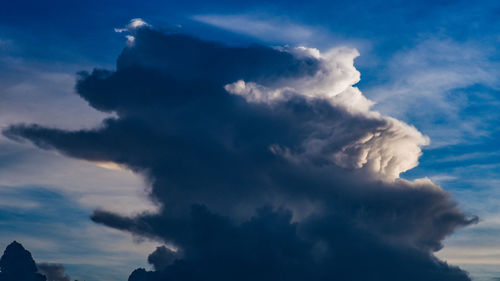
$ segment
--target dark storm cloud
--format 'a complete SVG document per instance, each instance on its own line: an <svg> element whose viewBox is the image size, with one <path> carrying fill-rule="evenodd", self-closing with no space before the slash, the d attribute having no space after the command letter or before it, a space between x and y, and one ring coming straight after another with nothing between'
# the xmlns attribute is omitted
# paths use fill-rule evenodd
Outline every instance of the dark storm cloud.
<svg viewBox="0 0 500 281"><path fill-rule="evenodd" d="M186 239L186 256L191 258L177 260L171 265L160 271L150 272L140 269L134 271L130 277L129 281L156 280L451 280L468 280L467 276L460 270L437 260L427 252L408 248L401 248L383 243L368 232L355 226L343 217L334 215L312 218L300 227L298 223L291 223L292 213L282 210L274 211L270 208L260 209L255 217L239 225L233 224L230 219L209 212L205 207L194 206L189 221L189 233Z"/></svg>
<svg viewBox="0 0 500 281"><path fill-rule="evenodd" d="M169 265L173 263L176 259L181 257L181 252L179 251L174 251L164 246L159 246L161 247L157 247L155 251L148 256L148 263L152 264L153 266L156 270L160 270L165 268Z"/></svg>
<svg viewBox="0 0 500 281"><path fill-rule="evenodd" d="M157 271L151 273L139 268L131 274L130 281L149 280L381 280L390 281L413 280L470 280L465 272L438 260L432 253L442 247L441 241L456 229L474 222L460 211L450 196L428 180L407 181L390 177L414 166L420 154L421 136L416 130L400 122L371 112L353 111L349 106L325 98L302 94L286 85L292 81L313 81L333 73L341 77L349 68L332 70L327 60L311 55L298 54L292 50L258 46L230 47L178 34L158 32L146 26L130 29L134 37L119 57L116 71L98 70L81 74L76 90L91 106L102 111L115 112L117 117L105 121L101 127L92 130L66 131L31 125L10 126L4 133L14 139L28 139L40 147L56 149L72 157L95 161L111 161L128 167L146 176L151 182L151 198L162 206L158 212L126 217L99 209L92 217L95 222L174 245L180 249L177 253L166 248L158 248L148 259ZM250 81L250 88L228 93L224 87L236 81ZM267 95L274 98L269 102L261 102L260 98Z"/></svg>

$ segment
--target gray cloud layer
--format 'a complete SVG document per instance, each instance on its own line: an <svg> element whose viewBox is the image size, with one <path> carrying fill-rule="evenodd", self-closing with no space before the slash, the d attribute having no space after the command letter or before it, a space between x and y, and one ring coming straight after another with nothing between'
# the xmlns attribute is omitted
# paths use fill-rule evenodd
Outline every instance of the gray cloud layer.
<svg viewBox="0 0 500 281"><path fill-rule="evenodd" d="M130 217L102 210L95 211L92 218L95 222L174 245L178 251L160 247L148 258L157 271L151 272L140 269L133 272L129 280L346 280L454 280L470 280L464 271L438 260L432 253L442 247L441 241L455 229L475 222L463 214L446 192L428 180L407 181L398 178L400 173L417 165L420 149L428 141L415 128L369 110L370 102L353 86L360 78L352 64L356 53L338 50L323 54L308 48L229 47L179 34L158 32L145 24L128 26L133 37L118 59L116 71L100 70L80 74L77 91L91 106L101 111L116 113L117 117L108 119L97 129L68 131L29 125L14 125L3 133L13 139L28 139L42 148L55 149L69 156L93 161L116 162L146 176L151 184L150 197L162 206L157 213L145 213Z"/></svg>
<svg viewBox="0 0 500 281"><path fill-rule="evenodd" d="M65 269L64 265L60 264L48 263L38 263L37 266L38 270L47 277L47 281L71 281L71 278L65 273Z"/></svg>

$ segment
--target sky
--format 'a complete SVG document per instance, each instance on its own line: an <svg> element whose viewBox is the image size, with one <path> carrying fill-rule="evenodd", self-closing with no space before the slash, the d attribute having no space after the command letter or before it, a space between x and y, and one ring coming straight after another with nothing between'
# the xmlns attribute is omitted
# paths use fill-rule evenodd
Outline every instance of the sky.
<svg viewBox="0 0 500 281"><path fill-rule="evenodd" d="M91 281L133 280L195 280L201 276L209 280L465 280L492 281L500 279L500 151L499 108L500 104L500 4L496 1L272 1L85 1L20 1L3 2L0 11L0 244L2 250L15 239L31 252L41 271L57 264L72 279Z"/></svg>

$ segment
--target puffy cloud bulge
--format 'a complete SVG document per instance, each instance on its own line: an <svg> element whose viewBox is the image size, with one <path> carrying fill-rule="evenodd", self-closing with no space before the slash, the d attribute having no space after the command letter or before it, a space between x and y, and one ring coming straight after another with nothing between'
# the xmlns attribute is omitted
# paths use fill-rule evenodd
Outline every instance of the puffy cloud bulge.
<svg viewBox="0 0 500 281"><path fill-rule="evenodd" d="M106 205L91 216L95 222L160 241L172 247L159 247L148 259L156 268L152 273L141 268L133 272L128 280L388 280L471 280L464 271L439 260L432 253L442 247L441 241L457 228L473 223L477 219L466 216L445 191L427 179L409 181L399 178L399 174L418 165L421 148L430 141L412 126L370 110L371 102L354 86L361 78L354 66L357 50L337 48L324 53L312 48L274 48L257 45L238 47L209 42L174 32L161 32L142 22L133 21L127 28L129 41L118 59L115 71L99 69L81 73L76 86L78 94L97 110L115 113L115 117L105 120L100 127L90 130L68 131L32 125L13 125L3 133L13 139L26 139L45 149L55 149L69 156L96 162L113 162L144 175L150 182L150 198L161 206L157 212L126 216L106 211Z"/></svg>
<svg viewBox="0 0 500 281"><path fill-rule="evenodd" d="M321 149L322 145L334 142L334 140L324 142L324 138L312 138L303 143L304 148L310 152L322 153L337 165L347 168L361 168L367 170L370 175L389 180L398 178L399 174L418 165L418 159L421 154L420 146L428 144L429 140L414 128L394 119L382 116L378 113L370 110L372 103L354 86L360 79L360 73L354 68L354 60L359 54L355 49L337 48L322 55L317 49L300 47L293 49L285 49L281 51L290 53L300 58L314 58L321 67L312 75L284 79L267 87L254 82L247 82L242 80L226 85L225 89L230 93L242 96L247 102L272 104L279 101L284 101L296 97L302 97L308 100L321 100L331 103L332 106L339 107L354 115L363 115L369 119L383 121L384 125L367 131L359 138L346 143L339 151L326 151ZM332 133L335 130L326 129Z"/></svg>

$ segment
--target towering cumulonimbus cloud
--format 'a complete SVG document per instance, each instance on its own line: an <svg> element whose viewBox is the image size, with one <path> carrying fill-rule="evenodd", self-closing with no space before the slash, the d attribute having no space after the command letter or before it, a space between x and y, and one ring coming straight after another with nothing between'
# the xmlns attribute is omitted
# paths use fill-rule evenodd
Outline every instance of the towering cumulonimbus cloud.
<svg viewBox="0 0 500 281"><path fill-rule="evenodd" d="M116 117L105 120L101 127L90 130L67 131L31 125L14 125L3 133L14 139L27 139L44 149L55 149L69 156L97 162L114 162L142 174L150 180L150 198L161 206L156 213L143 213L131 217L105 211L105 206L91 216L95 222L160 241L173 247L159 248L148 258L157 271L135 270L128 280L321 280L450 281L471 280L464 271L439 260L432 253L442 247L441 241L456 229L475 222L475 218L464 215L447 193L427 179L409 181L399 178L399 174L417 165L422 146L429 140L412 126L370 110L371 102L354 86L361 78L353 63L358 51L345 48L337 48L325 53L309 48L272 48L260 46L232 47L176 33L162 33L142 21L128 26L129 42L118 59L115 71L96 69L90 73L82 72L76 87L78 94L97 110L116 113Z"/></svg>

